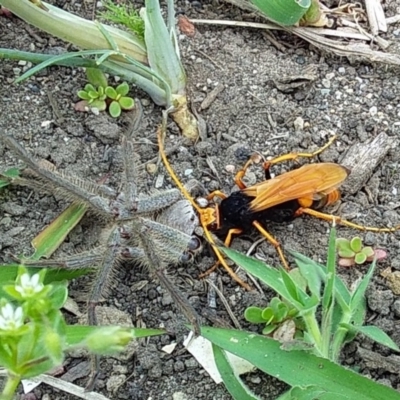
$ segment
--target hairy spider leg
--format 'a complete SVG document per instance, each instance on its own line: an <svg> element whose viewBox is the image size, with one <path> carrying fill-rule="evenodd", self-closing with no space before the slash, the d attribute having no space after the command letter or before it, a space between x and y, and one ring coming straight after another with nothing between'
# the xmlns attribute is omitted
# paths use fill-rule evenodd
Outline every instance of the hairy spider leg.
<svg viewBox="0 0 400 400"><path fill-rule="evenodd" d="M228 265L225 260L221 252L217 246L213 237L208 227L210 223L215 222L214 209L212 208L200 208L187 190L177 177L167 158L164 147L164 140L166 133L166 129L167 113L164 112L162 124L160 126L157 133L160 155L163 161L164 165L170 176L187 200L189 200L194 208L198 213L201 225L207 240L211 245L219 261L231 277L240 285L247 290L251 290L250 286L246 283L242 281Z"/></svg>

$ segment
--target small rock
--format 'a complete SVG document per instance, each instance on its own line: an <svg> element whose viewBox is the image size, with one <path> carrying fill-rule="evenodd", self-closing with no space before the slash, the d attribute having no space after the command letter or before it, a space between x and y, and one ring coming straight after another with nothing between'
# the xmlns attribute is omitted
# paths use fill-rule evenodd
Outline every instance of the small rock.
<svg viewBox="0 0 400 400"><path fill-rule="evenodd" d="M389 314L391 305L393 301L394 296L392 290L370 290L367 297L368 303L369 308L374 311L380 314L385 315Z"/></svg>
<svg viewBox="0 0 400 400"><path fill-rule="evenodd" d="M126 380L126 375L122 375L113 375L108 378L106 386L108 391L112 393L116 393L121 386L123 385Z"/></svg>
<svg viewBox="0 0 400 400"><path fill-rule="evenodd" d="M182 392L176 392L172 395L172 399L175 400L188 400L188 398L186 394Z"/></svg>
<svg viewBox="0 0 400 400"><path fill-rule="evenodd" d="M26 207L22 206L19 205L13 202L7 202L2 204L1 203L0 207L4 212L9 214L13 216L19 216L25 214L27 210Z"/></svg>
<svg viewBox="0 0 400 400"><path fill-rule="evenodd" d="M183 362L179 360L175 362L174 367L174 371L177 372L183 372L185 370L185 366Z"/></svg>
<svg viewBox="0 0 400 400"><path fill-rule="evenodd" d="M393 304L392 308L395 315L395 316L399 318L400 316L400 299L397 299Z"/></svg>
<svg viewBox="0 0 400 400"><path fill-rule="evenodd" d="M153 175L157 172L157 168L158 169L156 164L152 163L148 163L147 165L146 163L146 169L149 174Z"/></svg>
<svg viewBox="0 0 400 400"><path fill-rule="evenodd" d="M372 117L376 115L378 111L376 106L374 106L370 108L369 112Z"/></svg>
<svg viewBox="0 0 400 400"><path fill-rule="evenodd" d="M302 131L304 128L304 122L303 118L299 117L297 117L294 121L294 127L296 132Z"/></svg>
<svg viewBox="0 0 400 400"><path fill-rule="evenodd" d="M338 71L340 74L345 74L346 71L344 67L340 67L339 66Z"/></svg>

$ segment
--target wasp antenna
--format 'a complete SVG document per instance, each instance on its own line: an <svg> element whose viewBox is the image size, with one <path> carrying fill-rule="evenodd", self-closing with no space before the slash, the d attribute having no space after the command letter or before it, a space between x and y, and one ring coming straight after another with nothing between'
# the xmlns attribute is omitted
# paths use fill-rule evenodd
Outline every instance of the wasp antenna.
<svg viewBox="0 0 400 400"><path fill-rule="evenodd" d="M159 152L162 159L165 167L170 176L174 182L181 192L199 214L201 213L201 209L198 205L194 200L188 191L185 187L180 181L176 175L167 158L164 147L164 141L166 134L166 114L163 113L163 121L159 128L157 133L159 149Z"/></svg>

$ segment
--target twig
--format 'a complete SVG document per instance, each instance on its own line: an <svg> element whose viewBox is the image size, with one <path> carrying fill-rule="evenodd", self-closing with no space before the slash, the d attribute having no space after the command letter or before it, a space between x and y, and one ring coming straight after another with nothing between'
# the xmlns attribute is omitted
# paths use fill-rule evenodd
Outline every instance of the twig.
<svg viewBox="0 0 400 400"><path fill-rule="evenodd" d="M365 5L369 23L371 30L372 35L376 36L380 33L378 31L387 32L387 26L384 14L380 0L365 0Z"/></svg>
<svg viewBox="0 0 400 400"><path fill-rule="evenodd" d="M239 322L230 307L225 297L221 291L219 289L210 279L206 279L206 281L215 291L221 300L224 305L234 324L236 328L241 330L242 328Z"/></svg>
<svg viewBox="0 0 400 400"><path fill-rule="evenodd" d="M225 70L221 65L214 60L208 55L200 50L196 49L194 49L195 51L196 52L200 54L205 57L217 67L223 71ZM194 22L194 20L191 20L191 22Z"/></svg>

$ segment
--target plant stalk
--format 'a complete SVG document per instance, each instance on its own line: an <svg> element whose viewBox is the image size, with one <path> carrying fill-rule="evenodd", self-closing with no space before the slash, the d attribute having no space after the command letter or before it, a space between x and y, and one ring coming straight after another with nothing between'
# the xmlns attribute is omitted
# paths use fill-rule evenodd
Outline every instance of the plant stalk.
<svg viewBox="0 0 400 400"><path fill-rule="evenodd" d="M0 395L0 400L13 400L16 391L19 384L21 380L21 377L13 374L9 373L7 377L6 383L3 389L1 396Z"/></svg>

